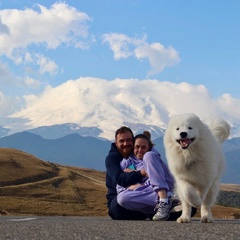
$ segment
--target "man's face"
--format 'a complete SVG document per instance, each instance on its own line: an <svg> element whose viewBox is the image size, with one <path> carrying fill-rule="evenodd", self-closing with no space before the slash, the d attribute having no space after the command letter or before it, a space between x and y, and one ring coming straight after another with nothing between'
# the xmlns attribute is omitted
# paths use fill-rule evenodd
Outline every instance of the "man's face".
<svg viewBox="0 0 240 240"><path fill-rule="evenodd" d="M123 155L124 158L128 158L131 153L133 148L133 141L132 134L130 132L126 132L124 133L119 133L116 138L115 143L119 152Z"/></svg>

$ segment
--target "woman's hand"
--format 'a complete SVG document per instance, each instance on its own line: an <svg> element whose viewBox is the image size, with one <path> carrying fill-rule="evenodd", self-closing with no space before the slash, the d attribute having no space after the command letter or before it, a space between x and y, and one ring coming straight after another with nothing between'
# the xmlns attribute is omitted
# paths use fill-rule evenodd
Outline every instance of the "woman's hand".
<svg viewBox="0 0 240 240"><path fill-rule="evenodd" d="M144 168L140 170L142 176L144 177L148 177L148 175Z"/></svg>
<svg viewBox="0 0 240 240"><path fill-rule="evenodd" d="M127 189L132 190L133 190L142 185L143 184L138 183L133 185L132 185L127 188Z"/></svg>

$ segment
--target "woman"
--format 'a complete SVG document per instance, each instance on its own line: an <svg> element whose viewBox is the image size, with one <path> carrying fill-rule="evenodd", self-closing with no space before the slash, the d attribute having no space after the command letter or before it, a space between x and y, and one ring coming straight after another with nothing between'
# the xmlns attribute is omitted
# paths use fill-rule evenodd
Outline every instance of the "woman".
<svg viewBox="0 0 240 240"><path fill-rule="evenodd" d="M172 202L171 198L174 186L174 181L173 177L170 172L167 165L161 159L160 155L154 147L149 137L144 134L140 134L134 137L134 143L133 154L127 159L122 159L121 166L124 171L138 171L144 168L146 170L148 177L143 177L141 181L134 185L129 186L125 188L118 185L117 188L118 194L117 198L117 202L123 207L127 209L136 211L140 211L151 216L153 216L152 220L168 220L172 206Z"/></svg>

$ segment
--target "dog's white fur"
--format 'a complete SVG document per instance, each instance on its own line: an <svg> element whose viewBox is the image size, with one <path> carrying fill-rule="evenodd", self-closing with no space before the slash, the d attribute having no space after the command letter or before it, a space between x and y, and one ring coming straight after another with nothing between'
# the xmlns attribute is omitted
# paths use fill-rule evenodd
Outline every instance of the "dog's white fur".
<svg viewBox="0 0 240 240"><path fill-rule="evenodd" d="M201 207L201 222L213 222L211 208L218 194L219 188L219 184L224 168L224 156L221 149L221 143L230 135L230 125L225 121L220 119L216 119L208 126L202 122L198 116L191 114L182 114L171 117L164 136L164 145L166 153L166 156L170 170L175 178L176 182L176 190L179 198L182 204L182 214L176 221L180 223L187 223L191 221L191 206Z"/></svg>

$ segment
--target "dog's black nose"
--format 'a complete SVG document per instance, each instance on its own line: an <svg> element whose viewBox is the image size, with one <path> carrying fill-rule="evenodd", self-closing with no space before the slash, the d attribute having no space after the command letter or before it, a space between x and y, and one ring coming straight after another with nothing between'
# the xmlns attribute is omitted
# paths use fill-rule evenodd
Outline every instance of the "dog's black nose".
<svg viewBox="0 0 240 240"><path fill-rule="evenodd" d="M186 138L187 136L187 132L181 132L180 134L181 138Z"/></svg>

